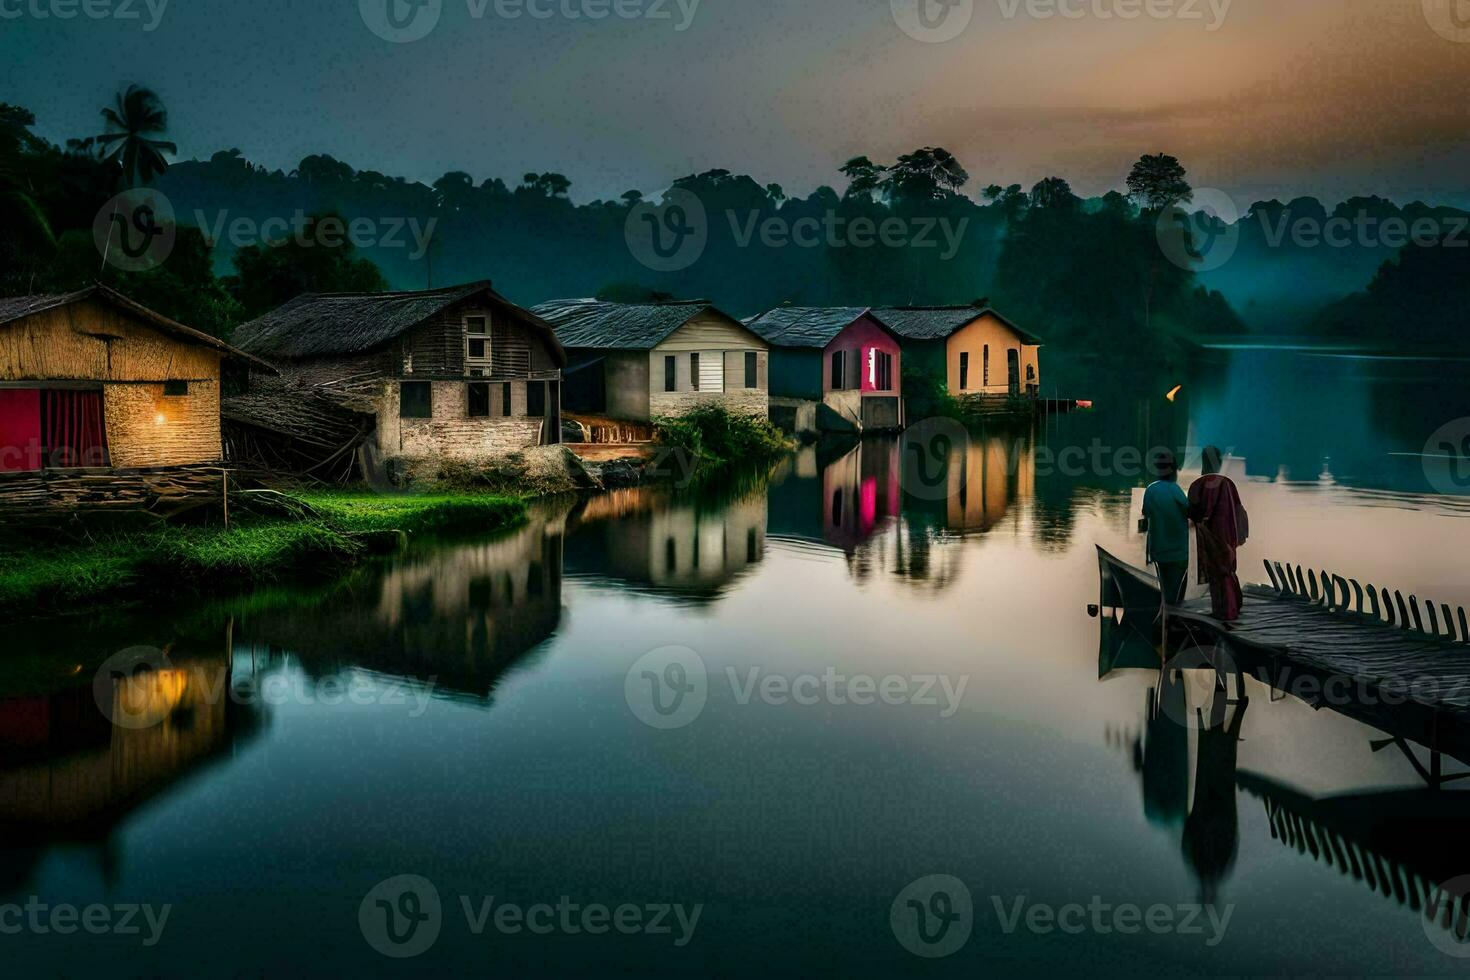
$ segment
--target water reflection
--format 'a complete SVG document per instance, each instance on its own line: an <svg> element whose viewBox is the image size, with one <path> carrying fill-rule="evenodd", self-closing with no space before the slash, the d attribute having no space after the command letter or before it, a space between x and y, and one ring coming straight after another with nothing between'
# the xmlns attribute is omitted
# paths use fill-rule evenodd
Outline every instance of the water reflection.
<svg viewBox="0 0 1470 980"><path fill-rule="evenodd" d="M653 487L619 490L590 499L577 507L570 516L575 529L566 553L567 574L697 605L716 600L745 573L755 568L764 558L768 521L763 479L748 487L717 486L700 493L677 493L667 488Z"/></svg>
<svg viewBox="0 0 1470 980"><path fill-rule="evenodd" d="M269 595L252 604L236 632L253 656L271 663L290 656L313 678L328 677L353 668L434 683L438 691L487 701L504 672L553 635L563 616L562 580L568 504L549 503L535 507L527 524L515 532L487 541L443 544L361 573L322 593L305 597Z"/></svg>
<svg viewBox="0 0 1470 980"><path fill-rule="evenodd" d="M234 671L230 622L215 630L159 626L157 622L127 618L99 632L73 625L42 634L25 631L14 637L18 653L40 645L61 655L38 662L13 664L0 709L0 892L23 889L45 854L61 844L85 854L104 882L114 880L119 860L118 828L146 804L170 793L213 762L228 758L261 728L261 713L224 696ZM171 665L166 669L114 677L105 672L94 680L98 666L113 652L106 644L119 626L131 638L156 643Z"/></svg>

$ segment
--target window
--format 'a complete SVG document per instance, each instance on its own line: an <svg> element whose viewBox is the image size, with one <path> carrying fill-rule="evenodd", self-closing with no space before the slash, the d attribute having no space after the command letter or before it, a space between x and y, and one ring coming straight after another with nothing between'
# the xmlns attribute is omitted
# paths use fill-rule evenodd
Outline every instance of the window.
<svg viewBox="0 0 1470 980"><path fill-rule="evenodd" d="M988 388L990 384L990 349L989 345L985 345L983 349L983 385Z"/></svg>
<svg viewBox="0 0 1470 980"><path fill-rule="evenodd" d="M466 344L466 372L473 376L488 376L492 375L490 329L487 318L483 316L472 316L465 319Z"/></svg>
<svg viewBox="0 0 1470 980"><path fill-rule="evenodd" d="M502 385L502 415L509 418L512 414L512 384L508 382Z"/></svg>
<svg viewBox="0 0 1470 980"><path fill-rule="evenodd" d="M676 372L676 357L672 356L665 356L664 361L664 388L665 392L675 392L677 389Z"/></svg>
<svg viewBox="0 0 1470 980"><path fill-rule="evenodd" d="M400 382L400 417L408 419L423 419L432 418L432 386L430 382L414 381Z"/></svg>
<svg viewBox="0 0 1470 980"><path fill-rule="evenodd" d="M178 397L187 396L189 392L189 382L185 380L173 380L169 381L165 381L163 388L163 395L166 397Z"/></svg>
<svg viewBox="0 0 1470 980"><path fill-rule="evenodd" d="M744 357L745 377L745 389L755 389L759 387L758 382L758 354L755 352L747 352Z"/></svg>
<svg viewBox="0 0 1470 980"><path fill-rule="evenodd" d="M843 390L845 386L845 351L835 351L831 356L831 389L835 391Z"/></svg>
<svg viewBox="0 0 1470 980"><path fill-rule="evenodd" d="M491 415L490 385L486 383L471 383L467 386L467 413L469 418L485 418Z"/></svg>
<svg viewBox="0 0 1470 980"><path fill-rule="evenodd" d="M700 391L700 359L698 351L690 354L691 375L692 391Z"/></svg>
<svg viewBox="0 0 1470 980"><path fill-rule="evenodd" d="M893 387L893 357L891 353L874 350L876 380L873 385L876 391L891 391Z"/></svg>
<svg viewBox="0 0 1470 980"><path fill-rule="evenodd" d="M959 387L962 392L968 388L969 368L969 352L961 352L960 357L960 373Z"/></svg>
<svg viewBox="0 0 1470 980"><path fill-rule="evenodd" d="M35 471L44 468L98 468L110 466L102 392L96 390L0 388L0 472ZM168 425L168 415L161 410L154 421L159 425Z"/></svg>
<svg viewBox="0 0 1470 980"><path fill-rule="evenodd" d="M534 418L545 417L547 404L546 393L546 382L528 382L527 387L527 416Z"/></svg>

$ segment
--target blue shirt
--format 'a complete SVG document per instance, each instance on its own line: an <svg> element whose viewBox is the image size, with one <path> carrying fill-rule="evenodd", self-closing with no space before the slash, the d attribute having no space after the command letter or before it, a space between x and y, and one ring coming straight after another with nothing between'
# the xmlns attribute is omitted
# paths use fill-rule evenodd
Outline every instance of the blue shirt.
<svg viewBox="0 0 1470 980"><path fill-rule="evenodd" d="M1148 522L1148 562L1189 562L1189 499L1176 482L1161 480L1149 485L1144 494L1143 513Z"/></svg>

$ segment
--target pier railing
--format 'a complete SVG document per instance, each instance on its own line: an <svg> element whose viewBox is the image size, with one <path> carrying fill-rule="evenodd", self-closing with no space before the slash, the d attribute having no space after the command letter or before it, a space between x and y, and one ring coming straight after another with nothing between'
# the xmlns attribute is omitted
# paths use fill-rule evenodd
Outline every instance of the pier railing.
<svg viewBox="0 0 1470 980"><path fill-rule="evenodd" d="M1360 584L1357 580L1323 570L1306 569L1267 559L1264 564L1272 585L1282 596L1300 599L1321 606L1334 613L1365 617L1383 624L1464 645L1470 645L1470 619L1463 605L1456 610L1449 605L1419 598L1412 594L1406 599L1401 591Z"/></svg>

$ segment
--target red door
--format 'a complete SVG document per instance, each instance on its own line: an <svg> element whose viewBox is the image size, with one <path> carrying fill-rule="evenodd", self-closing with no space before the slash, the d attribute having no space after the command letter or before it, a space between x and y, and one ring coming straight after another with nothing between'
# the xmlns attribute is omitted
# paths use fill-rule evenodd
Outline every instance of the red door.
<svg viewBox="0 0 1470 980"><path fill-rule="evenodd" d="M40 391L36 389L0 389L0 472L32 471L41 469L41 428Z"/></svg>

